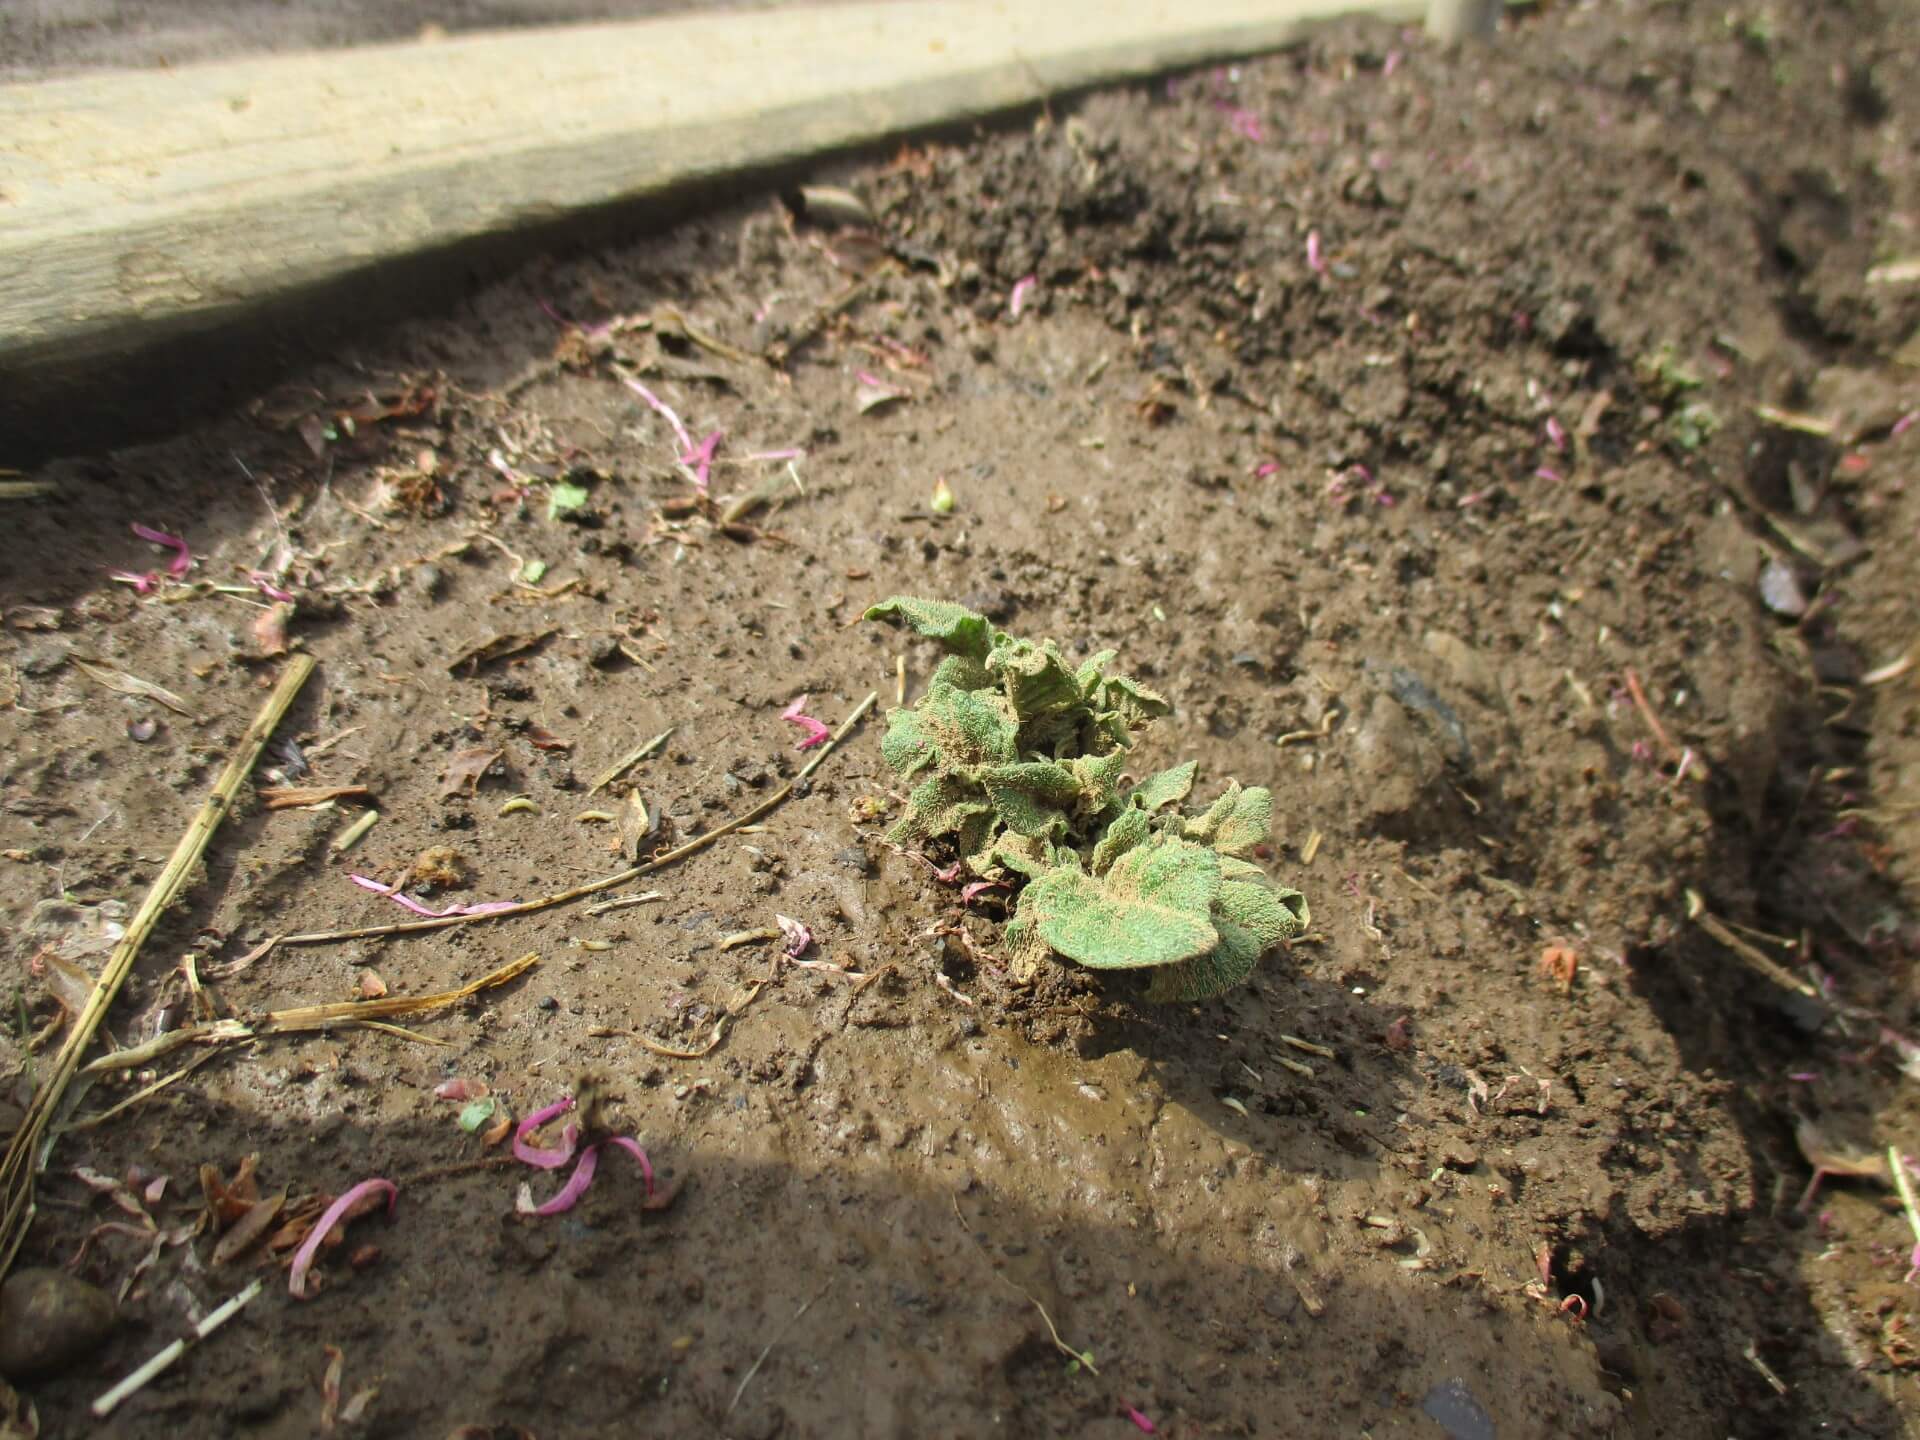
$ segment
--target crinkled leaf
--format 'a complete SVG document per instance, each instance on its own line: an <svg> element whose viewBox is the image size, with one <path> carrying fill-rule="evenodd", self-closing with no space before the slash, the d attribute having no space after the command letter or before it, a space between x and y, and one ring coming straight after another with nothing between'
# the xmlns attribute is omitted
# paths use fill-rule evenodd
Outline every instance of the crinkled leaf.
<svg viewBox="0 0 1920 1440"><path fill-rule="evenodd" d="M1155 1003L1192 1002L1212 998L1247 980L1263 956L1283 940L1302 932L1308 917L1304 898L1298 891L1270 886L1257 868L1228 859L1223 865L1250 871L1259 878L1224 880L1212 916L1221 943L1204 956L1155 970L1145 997Z"/></svg>
<svg viewBox="0 0 1920 1440"><path fill-rule="evenodd" d="M994 840L985 853L970 859L971 868L982 874L998 867L1010 870L1030 880L1036 879L1062 862L1056 855L1056 847L1045 838L1037 835L1002 834Z"/></svg>
<svg viewBox="0 0 1920 1440"><path fill-rule="evenodd" d="M1096 710L1118 714L1128 731L1138 730L1154 719L1171 713L1172 707L1162 696L1124 676L1107 676L1098 683L1095 694L1089 697Z"/></svg>
<svg viewBox="0 0 1920 1440"><path fill-rule="evenodd" d="M896 772L907 778L930 763L950 772L988 764L1010 763L1016 759L1016 729L1006 700L990 692L961 690L945 683L934 683L916 709L890 711L888 732L882 743L882 756Z"/></svg>
<svg viewBox="0 0 1920 1440"><path fill-rule="evenodd" d="M1266 842L1271 835L1272 792L1262 786L1243 789L1235 780L1201 817L1186 822L1181 829L1186 838L1211 846L1223 854L1245 859L1255 846Z"/></svg>
<svg viewBox="0 0 1920 1440"><path fill-rule="evenodd" d="M887 831L887 838L894 844L923 844L936 837L956 833L973 817L991 816L991 808L980 791L956 776L941 772L915 788L909 796L906 813Z"/></svg>
<svg viewBox="0 0 1920 1440"><path fill-rule="evenodd" d="M1065 811L1078 801L1082 787L1072 771L1062 764L1040 761L991 766L981 770L981 779L1000 819L1017 835L1050 836L1064 834L1068 820Z"/></svg>
<svg viewBox="0 0 1920 1440"><path fill-rule="evenodd" d="M1117 650L1109 649L1098 651L1084 663L1076 673L1076 683L1083 696L1090 699L1094 698L1097 688L1104 677L1106 666L1117 657Z"/></svg>
<svg viewBox="0 0 1920 1440"><path fill-rule="evenodd" d="M1150 832L1149 817L1145 811L1130 808L1125 810L1109 825L1092 852L1091 867L1095 875L1104 875L1118 859L1146 840Z"/></svg>
<svg viewBox="0 0 1920 1440"><path fill-rule="evenodd" d="M1019 900L1020 914L1030 916L1033 932L1055 952L1092 968L1135 968L1173 964L1205 954L1220 942L1209 916L1221 887L1220 858L1207 849L1163 837L1122 854L1102 880L1071 869L1057 869L1029 885Z"/></svg>
<svg viewBox="0 0 1920 1440"><path fill-rule="evenodd" d="M995 633L986 618L957 603L897 596L870 607L865 613L864 619L901 622L921 636L938 641L955 654L985 660Z"/></svg>
<svg viewBox="0 0 1920 1440"><path fill-rule="evenodd" d="M1041 646L1018 640L994 648L987 661L987 670L1001 679L1020 724L1022 749L1052 748L1065 729L1077 724L1085 709L1085 703L1074 674L1051 641Z"/></svg>
<svg viewBox="0 0 1920 1440"><path fill-rule="evenodd" d="M933 673L931 684L945 684L964 691L984 690L994 686L994 680L982 660L971 656L950 655L941 661Z"/></svg>
<svg viewBox="0 0 1920 1440"><path fill-rule="evenodd" d="M1117 749L1103 756L1081 756L1065 762L1080 784L1080 795L1077 803L1078 814L1098 817L1112 807L1117 797L1119 781L1126 763L1126 751Z"/></svg>
<svg viewBox="0 0 1920 1440"><path fill-rule="evenodd" d="M1184 800L1191 791L1198 762L1190 761L1182 765L1147 777L1128 792L1126 803L1149 812L1156 811L1169 804Z"/></svg>

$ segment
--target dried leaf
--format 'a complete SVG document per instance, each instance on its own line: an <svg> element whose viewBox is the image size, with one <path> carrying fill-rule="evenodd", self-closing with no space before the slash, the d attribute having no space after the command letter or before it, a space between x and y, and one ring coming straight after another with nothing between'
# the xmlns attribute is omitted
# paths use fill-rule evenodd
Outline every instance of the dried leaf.
<svg viewBox="0 0 1920 1440"><path fill-rule="evenodd" d="M284 1187L278 1194L254 1204L232 1224L212 1251L212 1263L217 1266L231 1262L262 1239L280 1216L287 1198L287 1191Z"/></svg>
<svg viewBox="0 0 1920 1440"><path fill-rule="evenodd" d="M480 781L505 752L497 747L474 746L457 751L449 760L443 775L441 798L475 794Z"/></svg>
<svg viewBox="0 0 1920 1440"><path fill-rule="evenodd" d="M355 993L362 999L373 1000L384 998L388 992L386 984L377 972L371 969L366 969L361 972Z"/></svg>
<svg viewBox="0 0 1920 1440"><path fill-rule="evenodd" d="M565 752L572 750L573 742L558 737L541 725L534 723L528 725L525 733L529 741L536 749L544 751Z"/></svg>
<svg viewBox="0 0 1920 1440"><path fill-rule="evenodd" d="M255 1170L258 1159L257 1154L250 1154L239 1164L231 1181L223 1181L217 1168L211 1165L201 1165L200 1176L204 1195L217 1227L223 1228L242 1218L259 1199Z"/></svg>
<svg viewBox="0 0 1920 1440"><path fill-rule="evenodd" d="M646 807L638 791L629 791L619 813L618 824L622 853L629 863L637 863L642 843L649 833L651 821Z"/></svg>
<svg viewBox="0 0 1920 1440"><path fill-rule="evenodd" d="M458 676L464 668L471 674L482 666L533 648L557 633L557 629L550 628L544 631L529 634L506 632L494 635L458 655L447 664L449 672Z"/></svg>
<svg viewBox="0 0 1920 1440"><path fill-rule="evenodd" d="M322 1434L330 1434L335 1428L340 1399L344 1362L344 1352L336 1346L326 1345L323 1349L327 1362L322 1381L323 1404L318 1427Z"/></svg>
<svg viewBox="0 0 1920 1440"><path fill-rule="evenodd" d="M261 788L258 793L266 809L273 811L323 804L345 798L365 798L371 795L369 787L362 785L343 785L339 786L275 787Z"/></svg>
<svg viewBox="0 0 1920 1440"><path fill-rule="evenodd" d="M167 689L112 667L74 655L70 657L75 665L98 682L117 693L152 700L190 720L197 718L183 699Z"/></svg>
<svg viewBox="0 0 1920 1440"><path fill-rule="evenodd" d="M295 606L285 602L276 602L260 612L249 626L246 653L250 659L265 660L286 654L291 646L286 629L295 612Z"/></svg>

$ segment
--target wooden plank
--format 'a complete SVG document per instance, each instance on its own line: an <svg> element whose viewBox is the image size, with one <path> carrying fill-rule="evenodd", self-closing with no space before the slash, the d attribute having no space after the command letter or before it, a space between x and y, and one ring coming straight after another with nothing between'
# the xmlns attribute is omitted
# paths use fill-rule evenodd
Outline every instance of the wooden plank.
<svg viewBox="0 0 1920 1440"><path fill-rule="evenodd" d="M1281 46L1312 21L1353 9L1417 20L1422 0L919 0L702 15L515 32L137 72L111 72L0 88L0 410L43 404L49 385L167 339L231 323L283 296L338 281L382 262L895 135L1027 106L1047 94Z"/></svg>

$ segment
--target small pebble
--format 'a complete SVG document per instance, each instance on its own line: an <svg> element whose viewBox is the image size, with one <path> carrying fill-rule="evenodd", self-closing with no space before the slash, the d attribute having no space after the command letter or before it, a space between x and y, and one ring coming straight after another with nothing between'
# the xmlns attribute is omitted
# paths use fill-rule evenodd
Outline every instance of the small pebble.
<svg viewBox="0 0 1920 1440"><path fill-rule="evenodd" d="M104 1291L59 1269L29 1268L14 1272L0 1288L0 1374L16 1382L58 1372L98 1347L113 1329L117 1319L115 1303Z"/></svg>

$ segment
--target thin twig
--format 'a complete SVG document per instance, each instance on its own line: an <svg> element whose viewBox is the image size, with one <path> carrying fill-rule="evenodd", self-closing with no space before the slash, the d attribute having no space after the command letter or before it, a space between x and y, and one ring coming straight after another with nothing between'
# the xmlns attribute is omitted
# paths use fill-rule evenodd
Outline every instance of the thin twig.
<svg viewBox="0 0 1920 1440"><path fill-rule="evenodd" d="M1823 1002L1823 997L1817 987L1810 982L1794 974L1733 932L1706 908L1702 897L1694 890L1688 889L1684 892L1687 909L1687 917L1756 972L1776 984L1814 1002Z"/></svg>
<svg viewBox="0 0 1920 1440"><path fill-rule="evenodd" d="M175 1339L128 1376L94 1401L91 1408L95 1418L104 1418L123 1401L138 1391L177 1361L189 1346L204 1340L259 1294L263 1287L263 1280L255 1279L245 1288L202 1319L189 1337Z"/></svg>
<svg viewBox="0 0 1920 1440"><path fill-rule="evenodd" d="M588 798L607 785L614 783L628 770L658 750L674 734L676 727L670 727L666 730L642 743L595 778L587 793Z"/></svg>
<svg viewBox="0 0 1920 1440"><path fill-rule="evenodd" d="M1916 1205L1915 1193L1903 1158L1896 1145L1889 1145L1887 1157L1888 1165L1915 1243L1909 1264L1909 1279L1916 1269L1920 1269L1920 1209Z"/></svg>
<svg viewBox="0 0 1920 1440"><path fill-rule="evenodd" d="M834 1281L830 1279L822 1289L802 1304L763 1349L738 1386L725 1414L730 1415L737 1406L747 1386L757 1373L774 1346L807 1312L817 1302L831 1289Z"/></svg>
<svg viewBox="0 0 1920 1440"><path fill-rule="evenodd" d="M1028 1300L1039 1313L1049 1331L1053 1343L1058 1351L1084 1367L1091 1374L1097 1377L1099 1373L1090 1357L1090 1352L1084 1353L1075 1350L1064 1341L1044 1305L1029 1292L1002 1274L1002 1280Z"/></svg>
<svg viewBox="0 0 1920 1440"><path fill-rule="evenodd" d="M66 1133L90 1129L107 1122L133 1106L170 1086L204 1064L218 1056L220 1050L210 1049L191 1059L177 1071L142 1088L106 1110L77 1120L70 1121L58 1127L58 1133Z"/></svg>
<svg viewBox="0 0 1920 1440"><path fill-rule="evenodd" d="M220 821L232 807L236 795L315 666L311 656L294 656L186 831L102 971L81 1014L54 1061L46 1082L39 1087L0 1164L0 1192L5 1194L5 1213L0 1219L0 1276L10 1269L33 1216L35 1159L52 1116L144 943L167 908L183 893Z"/></svg>
<svg viewBox="0 0 1920 1440"><path fill-rule="evenodd" d="M1671 738L1648 700L1637 674L1631 666L1622 671L1631 697L1654 735L1670 758L1678 764L1687 765L1698 780L1704 782L1708 777L1708 768L1691 749L1683 751Z"/></svg>
<svg viewBox="0 0 1920 1440"><path fill-rule="evenodd" d="M426 932L485 921L495 921L545 910L623 885L675 863L711 845L720 838L764 817L786 801L837 747L878 700L874 691L861 702L810 762L792 779L755 807L675 849L610 876L541 898L497 910L344 930L307 933L276 937L275 944L314 945Z"/></svg>

